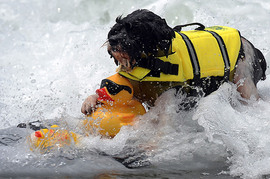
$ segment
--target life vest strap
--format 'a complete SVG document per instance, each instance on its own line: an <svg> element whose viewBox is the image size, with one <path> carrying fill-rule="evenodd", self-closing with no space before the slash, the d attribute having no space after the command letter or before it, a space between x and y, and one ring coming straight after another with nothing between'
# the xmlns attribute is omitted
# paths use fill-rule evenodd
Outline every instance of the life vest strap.
<svg viewBox="0 0 270 179"><path fill-rule="evenodd" d="M223 58L224 64L224 81L228 82L227 81L229 80L230 70L230 62L228 54L226 47L226 45L223 40L221 36L215 32L207 30L203 30L206 32L207 32L211 33L216 40L218 44Z"/></svg>
<svg viewBox="0 0 270 179"><path fill-rule="evenodd" d="M180 32L177 32L183 39L187 47L193 69L194 78L193 78L195 83L199 83L200 79L200 66L199 64L197 55L194 47L192 42L191 41L188 36Z"/></svg>
<svg viewBox="0 0 270 179"><path fill-rule="evenodd" d="M149 57L146 59L141 59L137 61L135 66L139 66L140 67L149 69L156 72L163 72L165 74L178 75L178 69L179 65L177 64L173 64L169 62L165 62L157 58L153 57Z"/></svg>

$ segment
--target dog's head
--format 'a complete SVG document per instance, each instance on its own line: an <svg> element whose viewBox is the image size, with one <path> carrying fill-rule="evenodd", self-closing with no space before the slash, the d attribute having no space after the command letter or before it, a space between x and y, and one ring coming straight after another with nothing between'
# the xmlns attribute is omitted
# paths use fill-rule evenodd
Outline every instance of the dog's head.
<svg viewBox="0 0 270 179"><path fill-rule="evenodd" d="M175 35L173 29L169 27L164 19L150 11L146 10L137 10L123 18L120 16L116 19L116 23L111 29L108 34L108 45L113 49L120 49L128 54L130 58L130 61L138 61L143 57L152 56L156 56L159 50L163 51L165 55L167 55L171 44L172 39Z"/></svg>

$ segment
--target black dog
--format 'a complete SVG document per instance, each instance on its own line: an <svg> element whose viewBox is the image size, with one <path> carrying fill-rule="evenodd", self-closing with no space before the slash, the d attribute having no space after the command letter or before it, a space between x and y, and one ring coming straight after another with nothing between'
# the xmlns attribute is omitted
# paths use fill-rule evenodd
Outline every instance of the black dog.
<svg viewBox="0 0 270 179"><path fill-rule="evenodd" d="M212 62L218 61L218 59L199 59L196 51L201 51L205 47L210 46L206 40L202 46L202 49L195 49L195 45L185 33L181 29L184 25L173 28L169 27L164 19L150 11L146 10L137 10L123 18L121 16L116 19L116 23L111 29L108 34L108 52L114 59L116 65L120 65L117 72L129 79L134 89L134 97L143 102L147 103L152 107L157 97L167 90L173 88L179 89L189 96L203 95L207 95L216 90L224 82L231 81L237 85L237 89L240 93L242 97L248 99L253 98L258 99L259 97L256 86L257 82L266 78L265 72L266 70L266 62L262 53L257 49L247 40L241 36L239 32L235 29L233 38L229 38L233 41L237 38L238 48L233 49L230 43L226 44L226 39L220 35L218 29L226 30L231 28L223 27L219 27L205 28L202 24L198 23L188 24L189 25L200 25L194 32L204 32L209 34L209 39L214 38L215 43L218 44L214 49L208 48L207 51L210 55L214 55L215 48L220 51L218 56L222 56L224 62L222 74L216 74L209 72L208 76L203 76L203 68L207 68L207 65L201 65L201 61L208 60ZM97 95L91 95L85 101L82 106L82 113L91 113L94 108L95 110ZM187 78L185 73L186 69L185 63L193 64L190 70L194 74L187 74L192 77ZM235 58L232 63L229 51L233 51ZM190 56L181 59L183 51ZM176 43L181 41L185 41L180 45ZM178 57L171 57L178 53ZM181 51L183 45L185 50ZM179 45L178 49L174 47ZM180 68L181 64L184 67Z"/></svg>
<svg viewBox="0 0 270 179"><path fill-rule="evenodd" d="M181 26L177 26L174 28L169 27L164 19L153 13L147 10L137 10L123 18L121 16L116 19L116 24L113 26L108 34L109 49L108 53L112 55L111 51L114 50L120 53L126 53L129 57L129 64L131 64L131 69L137 66L140 66L141 61L148 61L159 56L159 52L162 51L166 57L171 53L175 53L169 51L172 44L172 41L175 37L175 31L181 31ZM242 44L242 48L239 52L239 56L238 60L232 81L235 83L240 83L240 79L245 79L244 83L239 84L238 90L244 98L249 98L253 95L258 98L256 87L257 82L261 79L265 79L266 63L263 54L248 41L245 38L241 37ZM223 81L216 77L212 78L212 80L208 81L207 86L203 86L204 93L208 94L217 89ZM205 28L200 23L194 23L200 25L199 30ZM119 65L119 60L115 59L116 64ZM137 92L141 94L145 92ZM202 81L200 85L204 84ZM193 25L192 23L187 25Z"/></svg>

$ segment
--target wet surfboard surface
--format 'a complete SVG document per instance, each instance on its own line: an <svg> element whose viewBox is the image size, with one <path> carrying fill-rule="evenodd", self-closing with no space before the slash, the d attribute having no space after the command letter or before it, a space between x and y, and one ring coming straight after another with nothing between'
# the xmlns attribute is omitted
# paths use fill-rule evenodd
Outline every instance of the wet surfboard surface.
<svg viewBox="0 0 270 179"><path fill-rule="evenodd" d="M6 146L13 146L22 142L26 138L27 134L28 133L26 129L18 128L15 126L16 127L12 127L5 129L0 130L0 145L1 147Z"/></svg>

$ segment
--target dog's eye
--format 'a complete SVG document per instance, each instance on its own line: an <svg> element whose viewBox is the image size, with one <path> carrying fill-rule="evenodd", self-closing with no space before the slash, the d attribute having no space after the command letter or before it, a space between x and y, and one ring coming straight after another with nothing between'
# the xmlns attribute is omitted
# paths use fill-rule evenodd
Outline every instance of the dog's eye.
<svg viewBox="0 0 270 179"><path fill-rule="evenodd" d="M116 47L112 47L112 51L115 52L119 51L118 50Z"/></svg>

